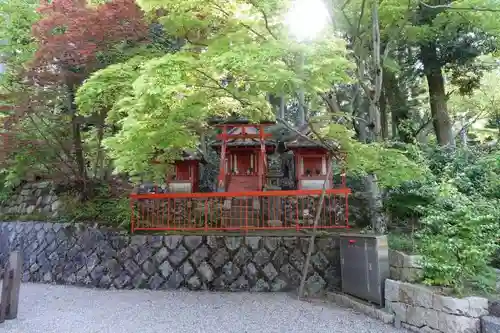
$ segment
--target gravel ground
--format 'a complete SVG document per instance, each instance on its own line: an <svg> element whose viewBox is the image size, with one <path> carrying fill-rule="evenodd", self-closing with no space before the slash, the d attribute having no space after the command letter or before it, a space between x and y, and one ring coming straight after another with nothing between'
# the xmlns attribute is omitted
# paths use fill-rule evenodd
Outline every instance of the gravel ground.
<svg viewBox="0 0 500 333"><path fill-rule="evenodd" d="M150 291L134 290L130 291L108 290L99 290L73 287L36 284L23 284L21 291L20 312L17 320L7 321L0 325L1 333L98 333L181 333L201 332L205 333L248 332L256 333L279 332L292 333L296 332L361 333L387 333L404 332L360 314L329 304L317 302L312 303L299 301L284 293L226 293L175 291Z"/></svg>

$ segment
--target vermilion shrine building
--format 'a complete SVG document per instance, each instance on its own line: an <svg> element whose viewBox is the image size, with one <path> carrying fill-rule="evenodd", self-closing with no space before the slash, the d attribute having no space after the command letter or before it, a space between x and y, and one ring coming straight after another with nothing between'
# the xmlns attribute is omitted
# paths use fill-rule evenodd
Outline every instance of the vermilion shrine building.
<svg viewBox="0 0 500 333"><path fill-rule="evenodd" d="M345 172L336 169L337 174L341 173L342 183L333 186L332 159L338 160L342 156L335 156L320 143L314 140L311 132L307 130L301 131L284 142L273 138L271 131L274 122L249 123L248 121L237 120L229 122L211 122L218 132L211 147L219 156L218 173L213 192L200 192L201 164L206 162L201 154L185 152L182 159L174 162L174 173L166 177L168 193L146 194L137 194L132 196L133 200L149 199L163 202L160 209L149 207L146 224L140 217L134 226L136 230L152 229L173 230L203 229L232 230L307 228L342 228L347 226L348 195L350 191L345 185ZM287 175L271 164L272 156L276 157L283 154L293 154L293 164ZM281 183L285 178L292 179L294 190L282 190ZM324 187L326 189L321 211L317 213L318 201ZM314 226L314 219L318 215L319 219L318 225Z"/></svg>

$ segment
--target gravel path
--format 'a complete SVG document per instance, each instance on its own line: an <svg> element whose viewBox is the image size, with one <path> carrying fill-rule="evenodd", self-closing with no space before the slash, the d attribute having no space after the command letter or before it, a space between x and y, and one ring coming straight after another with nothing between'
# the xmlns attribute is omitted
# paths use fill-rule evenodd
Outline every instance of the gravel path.
<svg viewBox="0 0 500 333"><path fill-rule="evenodd" d="M208 333L249 332L253 333L284 332L288 333L301 332L314 333L318 332L339 333L389 333L404 332L362 315L330 304L301 302L284 293L226 293L170 291L150 291L134 290L130 291L104 290L37 284L23 284L21 291L20 313L17 320L7 321L0 325L0 332L5 333L136 333L185 333L198 332Z"/></svg>

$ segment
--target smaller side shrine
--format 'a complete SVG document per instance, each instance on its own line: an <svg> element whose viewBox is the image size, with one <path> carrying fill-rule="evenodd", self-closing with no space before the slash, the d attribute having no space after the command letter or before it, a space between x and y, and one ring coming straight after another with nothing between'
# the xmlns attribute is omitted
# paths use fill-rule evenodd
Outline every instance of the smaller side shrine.
<svg viewBox="0 0 500 333"><path fill-rule="evenodd" d="M173 168L172 172L165 175L165 180L168 192L187 193L199 192L200 174L200 164L205 164L206 161L201 153L196 151L184 150L180 159L173 162ZM162 162L157 161L153 161L153 163L157 164Z"/></svg>
<svg viewBox="0 0 500 333"><path fill-rule="evenodd" d="M294 138L285 142L286 149L293 152L294 159L296 188L300 190L322 189L324 185L324 181L328 174L332 175L330 168L332 168L330 152L321 143L314 140L312 131L308 127L300 131L301 135L297 134ZM333 188L331 175L327 181L327 188Z"/></svg>

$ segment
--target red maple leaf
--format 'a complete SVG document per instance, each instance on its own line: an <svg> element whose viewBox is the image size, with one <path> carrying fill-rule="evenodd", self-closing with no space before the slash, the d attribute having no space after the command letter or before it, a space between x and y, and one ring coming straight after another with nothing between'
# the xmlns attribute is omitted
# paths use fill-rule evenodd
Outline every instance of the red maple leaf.
<svg viewBox="0 0 500 333"><path fill-rule="evenodd" d="M144 41L147 37L148 29L143 13L133 0L114 0L95 7L88 6L86 0L45 0L38 9L42 17L33 27L33 34L38 41L38 48L32 66L32 76L38 84L64 82L78 84L91 72L105 65L99 62L97 55L102 52L106 52L111 47L120 43L132 43Z"/></svg>

